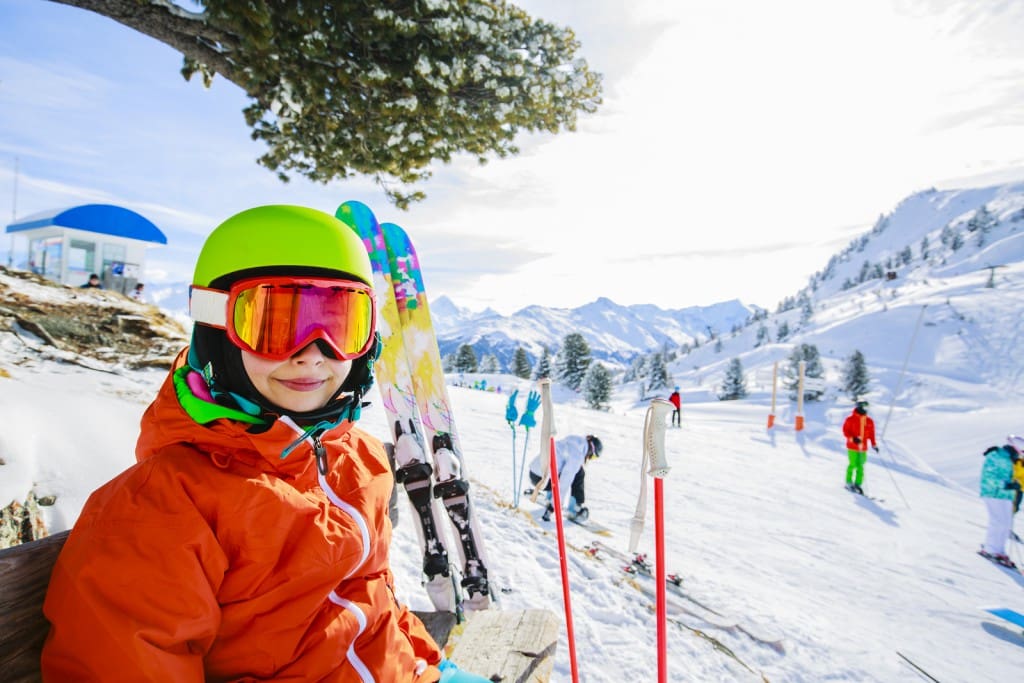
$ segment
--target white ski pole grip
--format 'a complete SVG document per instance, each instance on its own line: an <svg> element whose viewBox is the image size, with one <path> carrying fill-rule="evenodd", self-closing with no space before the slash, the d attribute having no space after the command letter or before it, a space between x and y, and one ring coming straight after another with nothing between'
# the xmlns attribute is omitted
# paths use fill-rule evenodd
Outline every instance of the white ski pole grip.
<svg viewBox="0 0 1024 683"><path fill-rule="evenodd" d="M665 455L665 417L673 410L673 406L669 401L661 399L653 399L648 410L649 419L646 423L645 438L644 445L650 468L647 473L654 478L664 478L670 470Z"/></svg>
<svg viewBox="0 0 1024 683"><path fill-rule="evenodd" d="M531 502L536 502L540 492L545 488L550 478L548 450L551 438L556 432L553 416L553 405L551 395L551 380L543 377L538 383L540 388L542 413L540 448L541 481L535 486L531 498Z"/></svg>
<svg viewBox="0 0 1024 683"><path fill-rule="evenodd" d="M671 403L662 399L653 399L645 416L643 435L643 456L641 464L641 488L636 509L630 525L629 552L635 554L644 528L645 520L647 491L646 476L662 478L668 474L669 468L665 455L664 441L665 437L665 416L674 408Z"/></svg>

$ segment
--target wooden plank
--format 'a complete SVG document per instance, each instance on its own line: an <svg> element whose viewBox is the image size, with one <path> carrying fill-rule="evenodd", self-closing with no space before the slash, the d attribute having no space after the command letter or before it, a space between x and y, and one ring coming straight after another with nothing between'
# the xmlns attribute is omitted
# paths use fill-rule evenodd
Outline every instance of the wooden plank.
<svg viewBox="0 0 1024 683"><path fill-rule="evenodd" d="M445 611L412 611L416 616L420 618L426 628L439 647L443 648L447 642L450 634L456 623L456 618L454 613Z"/></svg>
<svg viewBox="0 0 1024 683"><path fill-rule="evenodd" d="M36 541L0 550L0 671L4 672L4 680L13 683L27 683L41 680L39 668L42 646L50 627L41 612L54 563L69 533L63 532Z"/></svg>
<svg viewBox="0 0 1024 683"><path fill-rule="evenodd" d="M485 610L471 613L460 636L453 637L450 658L462 669L492 680L499 680L503 683L547 683L552 673L560 623L553 612L535 609L518 611Z"/></svg>

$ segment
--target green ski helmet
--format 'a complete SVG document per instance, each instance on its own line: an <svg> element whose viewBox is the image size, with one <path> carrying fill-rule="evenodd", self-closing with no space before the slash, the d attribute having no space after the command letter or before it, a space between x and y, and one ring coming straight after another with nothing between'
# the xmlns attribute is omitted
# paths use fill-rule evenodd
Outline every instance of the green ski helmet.
<svg viewBox="0 0 1024 683"><path fill-rule="evenodd" d="M312 268L338 272L373 286L372 269L367 252L360 237L334 216L310 208L282 205L269 205L246 210L227 219L208 236L196 263L193 285L210 288L213 282L227 275L265 268L286 269L290 275L296 271L291 267Z"/></svg>
<svg viewBox="0 0 1024 683"><path fill-rule="evenodd" d="M206 239L196 263L192 285L226 291L239 280L265 276L321 277L354 280L373 286L372 267L363 242L355 232L334 216L309 208L285 205L267 205L246 210L225 220ZM229 341L225 330L198 323L194 327L188 360L190 367L203 375L213 395L218 402L254 415L269 414L289 414L303 424L338 419L347 409L351 420L357 419L362 397L373 383L372 366L379 352L379 341L364 355L353 360L350 373L338 395L348 392L352 395L340 400L332 399L325 408L298 416L270 403L253 386L242 364L241 350Z"/></svg>

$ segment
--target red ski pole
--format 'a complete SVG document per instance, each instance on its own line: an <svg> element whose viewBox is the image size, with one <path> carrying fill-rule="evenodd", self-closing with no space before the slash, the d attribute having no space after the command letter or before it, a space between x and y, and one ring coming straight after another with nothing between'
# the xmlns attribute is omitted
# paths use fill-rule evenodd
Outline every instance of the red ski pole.
<svg viewBox="0 0 1024 683"><path fill-rule="evenodd" d="M666 589L664 503L663 480L670 470L665 457L664 439L665 435L665 415L673 408L669 402L659 399L653 399L646 416L644 434L645 460L650 460L648 474L654 478L655 536L657 640L658 660L658 683L667 683L668 678L667 655L667 610Z"/></svg>
<svg viewBox="0 0 1024 683"><path fill-rule="evenodd" d="M552 487L552 500L555 512L559 554L563 592L564 609L566 617L567 638L568 644L572 679L573 683L578 683L578 675L569 581L560 492L555 443L554 437L549 438L549 471Z"/></svg>

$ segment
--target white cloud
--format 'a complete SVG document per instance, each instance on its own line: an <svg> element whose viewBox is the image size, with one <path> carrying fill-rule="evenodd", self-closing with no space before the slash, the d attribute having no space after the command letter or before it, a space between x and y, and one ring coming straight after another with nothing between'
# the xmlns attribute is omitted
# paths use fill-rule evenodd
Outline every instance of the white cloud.
<svg viewBox="0 0 1024 683"><path fill-rule="evenodd" d="M270 201L306 204L330 211L347 198L366 201L382 219L400 223L422 244L429 285L464 305L490 306L508 312L537 301L567 307L607 296L621 303L703 304L734 297L768 307L799 288L856 229L863 230L910 192L971 177L1024 177L1024 10L1019 3L942 1L842 4L789 0L780 3L647 0L530 1L518 3L536 16L573 28L592 67L605 74L605 103L596 115L583 116L576 133L523 136L521 156L480 165L467 157L436 168L425 203L404 214L386 204L380 191L365 179L325 187L298 180L286 186L254 164L261 148L250 141L240 111L246 100L234 86L218 81L210 92L183 82L167 66L179 58L136 38L122 28L97 23L100 41L131 43L149 69L82 67L73 77L83 85L63 109L50 93L17 98L23 110L15 125L0 122L0 150L33 150L26 177L49 178L57 185L19 204L67 205L66 196L96 193L160 217L159 225L183 239L181 272L191 272L187 245L233 212ZM45 90L58 87L62 75L50 73L59 59L12 46L4 63L19 65L21 87L36 73ZM104 116L80 125L97 92L104 95ZM49 27L66 16L55 10L32 10L47 14ZM53 163L66 144L67 163Z"/></svg>

